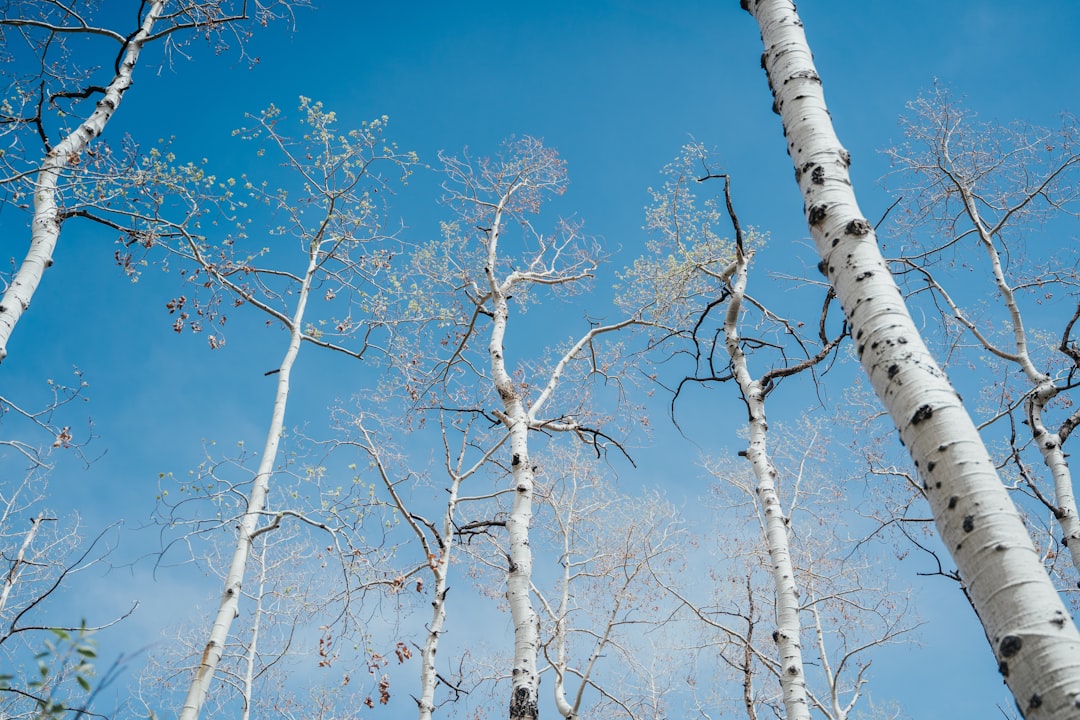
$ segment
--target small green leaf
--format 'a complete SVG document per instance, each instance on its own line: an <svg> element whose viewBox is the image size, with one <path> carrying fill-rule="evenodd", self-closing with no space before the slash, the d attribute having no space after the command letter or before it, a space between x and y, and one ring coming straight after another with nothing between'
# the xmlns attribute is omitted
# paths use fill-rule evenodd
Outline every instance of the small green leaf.
<svg viewBox="0 0 1080 720"><path fill-rule="evenodd" d="M81 688L86 692L90 692L91 688L90 682L84 677L79 674L76 679Z"/></svg>

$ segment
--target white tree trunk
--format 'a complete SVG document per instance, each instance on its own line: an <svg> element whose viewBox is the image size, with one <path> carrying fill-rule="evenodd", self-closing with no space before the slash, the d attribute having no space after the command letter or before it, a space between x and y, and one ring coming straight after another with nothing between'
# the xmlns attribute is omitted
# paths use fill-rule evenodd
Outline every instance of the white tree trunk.
<svg viewBox="0 0 1080 720"><path fill-rule="evenodd" d="M228 637L232 622L237 617L243 579L252 544L264 507L283 429L291 372L303 340L303 319L310 292L312 278L319 267L319 254L317 244L313 242L310 251L309 264L298 293L296 309L290 325L290 342L277 374L278 380L271 422L247 506L238 526L238 540L225 582L223 595L210 634L181 711L180 720L194 720L198 718Z"/></svg>
<svg viewBox="0 0 1080 720"><path fill-rule="evenodd" d="M763 516L766 543L772 565L777 629L774 635L779 653L779 678L783 694L786 720L810 720L800 635L799 600L789 548L788 521L784 516L776 486L777 471L769 456L767 442L768 425L765 413L765 391L760 380L751 376L738 332L738 322L747 280L747 270L750 258L740 247L737 251L734 276L730 286L732 294L724 322L725 344L732 361L733 373L742 391L749 412L747 458L752 466L757 484L755 492Z"/></svg>
<svg viewBox="0 0 1080 720"><path fill-rule="evenodd" d="M162 13L166 0L151 0L141 27L128 41L116 74L105 90L93 113L46 154L35 182L33 193L33 212L30 248L11 281L0 302L0 362L6 357L8 343L13 329L28 307L45 271L53 262L53 253L58 240L61 226L60 210L57 205L58 181L65 167L78 162L79 155L93 139L99 136L118 107L125 92L132 85L132 73L144 44L156 22Z"/></svg>
<svg viewBox="0 0 1080 720"><path fill-rule="evenodd" d="M435 709L434 695L438 680L435 662L439 642L447 615L446 608L447 581L455 535L454 520L460 486L460 477L455 477L451 484L442 530L442 546L437 557L428 559L434 580L432 607L432 618L428 626L426 640L421 652L421 680L420 697L418 701L419 713L419 720L430 720Z"/></svg>
<svg viewBox="0 0 1080 720"><path fill-rule="evenodd" d="M512 693L509 711L509 720L535 720L538 716L538 693L539 677L537 666L539 643L539 620L531 601L532 556L529 539L534 489L534 477L528 449L529 418L520 395L506 368L504 353L504 339L509 312L505 288L494 279L498 235L501 229L501 211L489 232L489 256L486 271L492 296L493 320L489 349L493 383L503 403L503 411L500 416L510 436L511 467L514 493L510 512L506 522L509 546L507 587L506 594L514 626L514 659L512 671Z"/></svg>
<svg viewBox="0 0 1080 720"><path fill-rule="evenodd" d="M742 0L742 4L759 23L765 50L763 59L804 199L808 222L822 261L821 267L833 285L850 324L858 354L875 390L894 420L922 478L941 539L953 557L1006 680L1026 718L1075 718L1080 712L1080 635L1056 592L962 402L926 348L880 252L873 229L858 208L848 173L850 157L835 135L802 26L791 0Z"/></svg>
<svg viewBox="0 0 1080 720"><path fill-rule="evenodd" d="M21 572L23 565L26 564L25 556L36 535L41 523L46 519L43 512L31 520L31 529L27 532L19 549L4 579L3 587L0 593L0 614L4 608Z"/></svg>
<svg viewBox="0 0 1080 720"><path fill-rule="evenodd" d="M1059 392L1050 375L1039 371L1031 359L1023 319L1011 285L1006 280L1000 257L994 242L994 234L982 219L978 210L977 201L972 189L958 182L965 209L977 232L980 241L989 258L995 283L1008 311L1015 345L1015 353L1002 353L994 348L987 337L977 331L973 324L969 325L977 337L989 350L1019 365L1032 387L1027 399L1028 421L1032 436L1054 481L1055 495L1054 512L1062 531L1062 544L1067 547L1075 570L1080 570L1080 524L1069 465L1062 447L1060 436L1047 428L1043 420L1043 409Z"/></svg>
<svg viewBox="0 0 1080 720"><path fill-rule="evenodd" d="M264 542L261 547L259 563L259 586L256 596L256 605L250 639L245 658L245 668L242 685L242 697L243 705L240 720L250 720L254 693L255 668L258 660L258 645L262 619L264 612L265 588L267 573L266 557L268 544Z"/></svg>

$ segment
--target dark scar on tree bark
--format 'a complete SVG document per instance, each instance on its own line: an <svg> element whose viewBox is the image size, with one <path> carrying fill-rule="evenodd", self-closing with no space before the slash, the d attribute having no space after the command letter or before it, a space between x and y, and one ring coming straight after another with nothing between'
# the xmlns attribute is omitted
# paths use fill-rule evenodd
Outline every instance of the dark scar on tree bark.
<svg viewBox="0 0 1080 720"><path fill-rule="evenodd" d="M911 424L918 424L932 417L933 413L933 409L929 404L924 404L916 410L911 419Z"/></svg>

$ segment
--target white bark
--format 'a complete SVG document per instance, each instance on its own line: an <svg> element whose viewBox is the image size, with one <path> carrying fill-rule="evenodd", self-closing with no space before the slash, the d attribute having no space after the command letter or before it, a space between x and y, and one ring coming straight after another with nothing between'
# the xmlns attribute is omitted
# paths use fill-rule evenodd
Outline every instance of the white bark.
<svg viewBox="0 0 1080 720"><path fill-rule="evenodd" d="M769 456L767 441L768 424L765 413L765 390L760 380L751 376L739 335L738 322L747 281L747 269L752 254L746 254L738 248L733 279L730 284L731 295L724 323L725 345L732 362L734 376L741 389L749 412L747 458L751 464L757 483L755 493L764 518L765 537L771 563L775 595L776 631L774 635L779 653L779 676L787 720L810 720L800 634L799 600L789 546L788 521L784 516L776 485L778 473Z"/></svg>
<svg viewBox="0 0 1080 720"><path fill-rule="evenodd" d="M0 362L6 357L8 343L12 332L22 315L28 308L45 270L52 265L54 251L59 237L62 220L57 202L59 179L66 167L77 162L80 154L92 140L100 135L118 107L124 94L132 83L132 74L141 51L164 7L166 0L151 0L141 27L128 41L117 72L91 115L47 153L34 183L30 249L13 277L0 302Z"/></svg>
<svg viewBox="0 0 1080 720"><path fill-rule="evenodd" d="M419 710L419 720L430 720L435 709L434 695L438 680L435 662L439 642L447 616L446 605L447 581L454 539L454 517L460 483L455 479L450 488L443 525L443 544L438 555L429 561L434 580L432 607L432 617L427 628L427 636L421 652L421 678L420 697L417 702Z"/></svg>
<svg viewBox="0 0 1080 720"><path fill-rule="evenodd" d="M451 367L474 332L474 320L481 314L492 319L487 347L491 384L503 406L494 412L506 430L509 446L513 500L506 520L508 565L506 595L514 627L514 657L511 676L512 690L509 711L510 720L535 720L538 714L540 628L532 597L532 556L529 540L534 498L534 471L529 450L529 432L534 429L550 432L572 432L595 444L598 432L581 426L573 418L538 419L539 412L553 395L568 365L598 336L640 321L630 320L589 330L560 358L530 408L506 365L505 339L509 317L509 301L516 290L536 286L569 286L591 277L597 261L589 249L572 247L578 239L577 231L568 225L552 236L532 235L537 245L519 269L508 269L506 259L500 255L501 232L508 216L519 221L523 214L537 212L546 193L559 194L566 185L562 162L535 139L524 138L506 146L512 156L494 165L484 164L476 171L466 162L443 157L451 182L463 186L461 191L452 192L452 199L470 208L465 215L483 233L482 282L472 283L472 293L465 293L475 306L470 324L447 366Z"/></svg>
<svg viewBox="0 0 1080 720"><path fill-rule="evenodd" d="M1080 519L1073 490L1071 472L1062 447L1060 436L1046 427L1042 416L1045 405L1058 394L1059 390L1049 375L1038 370L1031 359L1023 319L1012 287L1006 279L994 238L1001 225L991 228L981 219L973 189L957 181L966 212L975 227L981 244L988 255L996 286L1008 310L1015 346L1015 353L1002 353L969 321L962 319L987 349L1019 365L1025 376L1032 386L1027 398L1028 422L1032 436L1054 481L1055 495L1054 513L1062 531L1062 543L1069 550L1074 569L1080 569Z"/></svg>
<svg viewBox="0 0 1080 720"><path fill-rule="evenodd" d="M259 531L257 527L263 511L283 429L291 372L304 337L303 321L313 277L319 268L318 241L312 241L308 266L298 293L296 309L289 326L290 338L287 350L277 373L278 381L271 421L247 506L238 526L238 540L224 585L224 591L210 634L181 711L180 720L194 720L198 718L228 637L233 620L237 617L244 575L253 540Z"/></svg>
<svg viewBox="0 0 1080 720"><path fill-rule="evenodd" d="M566 720L579 719L586 689L594 686L593 672L598 661L613 642L623 604L629 596L636 579L649 562L651 548L646 541L648 532L638 539L634 526L625 529L626 536L619 539L635 551L642 550L642 560L635 564L633 557L625 554L602 572L593 567L598 562L612 562L610 550L603 547L578 548L577 542L583 533L577 526L587 521L587 515L596 513L607 519L613 519L608 502L591 503L586 511L579 502L579 486L575 475L569 490L561 497L552 489L551 501L561 545L560 563L562 568L558 606L553 607L538 590L538 598L554 625L548 647L555 646L555 659L550 658L549 651L545 651L555 675L552 690L557 713ZM592 629L585 631L595 639L592 650L582 669L570 669L570 636L574 631L570 617L575 608L583 605L572 587L599 572L622 578L616 590L596 599L597 603L611 602L602 630ZM567 693L566 680L570 674L577 675L578 687L571 700ZM614 526L610 531L622 535L619 526Z"/></svg>
<svg viewBox="0 0 1080 720"><path fill-rule="evenodd" d="M31 528L26 534L18 552L4 579L3 589L0 593L0 613L2 613L12 590L16 583L25 561L26 552L32 543L42 521L46 519L43 513L39 513L37 517L31 520Z"/></svg>
<svg viewBox="0 0 1080 720"><path fill-rule="evenodd" d="M509 313L507 298L507 286L511 281L500 283L495 277L499 236L502 223L502 203L495 211L491 230L487 233L488 255L485 270L492 302L492 327L488 348L494 385L503 403L503 412L499 415L510 437L511 466L514 495L506 525L509 545L506 595L514 627L514 658L512 672L512 692L509 713L510 720L535 720L538 716L538 694L539 676L537 668L539 641L539 620L531 601L532 556L529 539L534 489L534 477L528 449L529 419L519 392L506 368L504 342Z"/></svg>
<svg viewBox="0 0 1080 720"><path fill-rule="evenodd" d="M920 472L940 536L955 560L1006 681L1026 718L1074 718L1080 710L1080 635L1056 592L964 406L925 346L878 248L873 230L858 208L848 173L850 158L835 134L801 23L790 0L742 0L760 25L765 51L763 58L804 199L808 222L826 273L848 318L861 362Z"/></svg>
<svg viewBox="0 0 1080 720"><path fill-rule="evenodd" d="M362 419L358 419L357 425L364 439L363 448L369 453L381 479L401 515L416 535L425 558L425 563L433 576L432 599L432 616L427 628L427 633L421 653L420 696L416 699L419 720L430 720L436 708L434 699L439 680L435 662L439 644L447 616L447 585L457 531L455 520L462 482L486 465L505 440L499 440L472 466L462 471L461 461L468 446L467 435L462 439L462 452L456 464L451 462L451 454L444 427L443 440L446 451L446 468L451 477L451 484L447 491L448 497L441 527L437 532L434 525L423 524L431 529L437 547L433 545L417 517L410 512L391 477L375 439L364 425Z"/></svg>
<svg viewBox="0 0 1080 720"><path fill-rule="evenodd" d="M262 620L265 613L264 604L266 597L267 566L266 561L268 543L264 542L261 547L259 562L259 587L255 595L256 603L250 641L246 652L241 694L243 703L241 715L241 720L250 720L254 694L255 671L259 655L259 642Z"/></svg>
<svg viewBox="0 0 1080 720"><path fill-rule="evenodd" d="M1030 384L1025 400L1027 423L1034 441L1053 480L1054 488L1053 512L1062 532L1061 542L1068 549L1074 569L1080 570L1080 522L1072 482L1071 470L1062 446L1062 437L1047 427L1043 419L1044 407L1061 392L1050 375L1037 369L1028 351L1027 338L1019 307L1012 288L1005 280L997 250L993 244L992 237L981 224L973 205L969 205L969 212L973 213L981 243L990 256L996 285L1009 313L1016 351L1010 352L997 347L987 335L980 331L976 323L968 317L945 289L924 269L928 283L939 293L957 320L967 328L987 351L1019 367Z"/></svg>

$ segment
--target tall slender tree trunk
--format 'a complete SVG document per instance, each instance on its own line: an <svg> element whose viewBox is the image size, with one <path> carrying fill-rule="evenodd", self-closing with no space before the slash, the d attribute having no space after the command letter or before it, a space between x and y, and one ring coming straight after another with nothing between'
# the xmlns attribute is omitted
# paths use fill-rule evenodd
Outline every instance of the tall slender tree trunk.
<svg viewBox="0 0 1080 720"><path fill-rule="evenodd" d="M514 491L510 512L506 522L509 546L506 595L514 627L514 659L512 671L512 694L509 709L509 720L535 720L538 716L538 694L539 676L537 665L539 642L539 620L531 601L532 556L529 540L534 490L534 475L528 449L529 418L520 394L506 368L504 340L509 311L505 289L495 280L493 273L496 258L497 236L501 229L501 213L496 215L489 244L490 249L487 269L493 305L493 322L489 345L493 382L504 406L500 418L506 427L510 438L512 480Z"/></svg>
<svg viewBox="0 0 1080 720"><path fill-rule="evenodd" d="M940 537L954 559L998 662L999 669L1026 718L1076 718L1080 713L1080 636L1056 591L962 401L928 351L879 250L873 228L859 210L849 176L850 157L835 134L801 21L791 0L741 0L760 26L765 52L762 56L804 200L808 223L822 261L820 267L832 283L849 322L860 361L893 420L920 473Z"/></svg>
<svg viewBox="0 0 1080 720"><path fill-rule="evenodd" d="M1055 516L1062 531L1062 543L1069 551L1074 570L1080 570L1080 519L1075 498L1071 473L1060 435L1047 428L1043 419L1043 409L1060 392L1051 376L1036 367L1030 355L1026 332L1019 306L1012 287L1005 278L1005 273L992 233L980 215L975 194L971 188L958 183L965 210L976 229L981 245L988 254L995 283L1009 314L1016 350L1005 357L1018 365L1032 386L1026 401L1028 423L1031 435L1053 479L1055 492ZM991 348L989 341L980 333L976 333L985 346Z"/></svg>
<svg viewBox="0 0 1080 720"><path fill-rule="evenodd" d="M312 279L319 266L318 241L312 241L308 267L299 290L296 309L290 325L290 342L277 372L278 380L271 422L246 508L238 526L237 544L224 585L223 595L206 645L201 657L180 714L180 720L197 720L225 646L233 620L238 616L242 584L253 541L258 533L258 525L264 509L281 437L284 429L284 419L290 385L290 375L303 339L303 319L309 297Z"/></svg>
<svg viewBox="0 0 1080 720"><path fill-rule="evenodd" d="M777 627L774 636L779 654L779 679L782 690L786 720L810 720L800 633L799 598L790 551L788 518L784 517L776 484L778 472L769 455L767 440L768 423L765 412L765 389L761 381L751 376L738 327L738 322L746 287L748 267L752 254L744 253L740 243L737 254L729 304L724 323L725 345L731 358L734 376L742 392L749 412L747 458L751 464L757 484L755 492L764 520L764 534L771 564L775 598L775 616Z"/></svg>
<svg viewBox="0 0 1080 720"><path fill-rule="evenodd" d="M427 628L427 635L421 653L421 680L420 697L417 702L419 710L419 720L430 720L435 709L434 696L438 680L435 662L439 643L447 615L446 600L448 587L447 582L455 536L455 516L460 483L460 477L454 477L448 492L448 499L442 527L442 545L436 558L428 558L434 579L431 621Z"/></svg>
<svg viewBox="0 0 1080 720"><path fill-rule="evenodd" d="M31 519L31 527L24 537L19 549L5 576L0 595L0 612L2 612L23 568L27 564L26 553L32 544L42 522L50 518L46 518L43 513L39 513L36 517Z"/></svg>
<svg viewBox="0 0 1080 720"><path fill-rule="evenodd" d="M142 49L155 23L162 14L166 0L152 0L148 5L141 27L128 41L114 77L106 88L93 113L46 154L34 184L30 247L26 256L13 277L0 302L0 362L6 357L10 336L23 313L27 310L45 271L53 262L53 254L59 237L62 219L57 200L59 179L65 167L76 164L80 154L92 140L100 135L120 104L124 94L132 84L132 74Z"/></svg>

